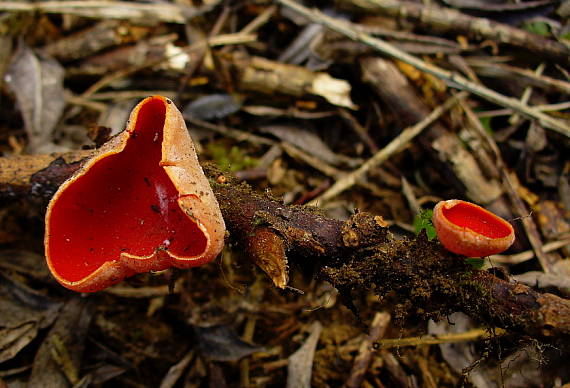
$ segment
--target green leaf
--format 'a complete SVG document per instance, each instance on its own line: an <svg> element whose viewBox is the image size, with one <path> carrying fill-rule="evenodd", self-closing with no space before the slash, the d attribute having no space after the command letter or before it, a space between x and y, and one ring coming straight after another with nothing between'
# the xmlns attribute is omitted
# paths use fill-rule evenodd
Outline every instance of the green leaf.
<svg viewBox="0 0 570 388"><path fill-rule="evenodd" d="M465 261L466 263L470 264L473 268L478 270L482 268L485 260L482 258L466 258Z"/></svg>
<svg viewBox="0 0 570 388"><path fill-rule="evenodd" d="M492 135L494 134L494 131L491 126L491 117L480 117L479 120L486 132Z"/></svg>
<svg viewBox="0 0 570 388"><path fill-rule="evenodd" d="M425 209L420 212L415 218L413 224L415 231L416 235L420 234L422 230L425 230L429 241L433 240L436 236L436 232L431 220L433 215L433 210L429 209Z"/></svg>

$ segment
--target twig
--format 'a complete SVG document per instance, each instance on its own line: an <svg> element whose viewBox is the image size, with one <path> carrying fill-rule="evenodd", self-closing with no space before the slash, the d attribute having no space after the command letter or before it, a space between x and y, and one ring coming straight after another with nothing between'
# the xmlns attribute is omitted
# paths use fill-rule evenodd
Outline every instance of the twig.
<svg viewBox="0 0 570 388"><path fill-rule="evenodd" d="M66 103L72 105L83 107L100 112L105 112L108 108L106 104L94 101L91 99L73 95L70 93L66 93L65 98Z"/></svg>
<svg viewBox="0 0 570 388"><path fill-rule="evenodd" d="M566 101L560 103L548 104L536 105L536 108L542 111L558 111L568 109L570 109L570 101Z"/></svg>
<svg viewBox="0 0 570 388"><path fill-rule="evenodd" d="M545 273L550 273L554 271L553 265L554 263L552 258L544 252L541 237L537 227L527 208L519 194L520 184L517 176L513 173L509 173L504 166L501 170L503 174L503 183L516 214L521 220L529 241L540 264Z"/></svg>
<svg viewBox="0 0 570 388"><path fill-rule="evenodd" d="M360 346L349 377L344 386L346 388L356 388L361 387L363 381L374 354L374 344L379 338L383 337L385 333L391 318L389 314L384 312L382 313L376 313L370 326L369 334L365 337Z"/></svg>
<svg viewBox="0 0 570 388"><path fill-rule="evenodd" d="M412 187L406 178L402 175L401 180L402 192L408 203L409 207L411 211L414 216L418 215L422 209L418 202Z"/></svg>
<svg viewBox="0 0 570 388"><path fill-rule="evenodd" d="M254 19L241 29L240 33L245 34L252 33L268 22L276 11L277 7L274 5L267 8Z"/></svg>
<svg viewBox="0 0 570 388"><path fill-rule="evenodd" d="M248 34L228 34L226 35L220 35L212 38L197 42L186 48L182 51L173 55L165 56L156 60L146 62L140 65L134 66L124 69L119 70L102 78L89 87L86 91L81 94L81 97L89 97L99 90L116 80L137 72L144 69L158 65L179 55L186 54L193 51L200 50L206 46L214 46L240 44L257 41L256 35Z"/></svg>
<svg viewBox="0 0 570 388"><path fill-rule="evenodd" d="M249 133L249 132L220 125L213 124L193 117L185 117L186 121L198 127L204 128L234 139L238 141L248 141L251 143L256 144L273 145L277 143L275 141L267 138Z"/></svg>
<svg viewBox="0 0 570 388"><path fill-rule="evenodd" d="M125 298L152 298L161 297L178 293L182 287L184 282L184 278L179 278L172 286L168 285L155 286L137 287L137 288L121 286L114 286L107 289L103 292L113 295L119 296Z"/></svg>
<svg viewBox="0 0 570 388"><path fill-rule="evenodd" d="M197 8L170 3L161 2L149 3L140 3L128 1L40 1L28 2L2 1L0 4L0 11L21 12L32 12L66 14L95 18L110 19L121 19L147 21L152 20L163 22L183 24L187 23L190 19L210 11L216 6L219 1L210 3L206 6Z"/></svg>
<svg viewBox="0 0 570 388"><path fill-rule="evenodd" d="M383 349L387 349L397 347L431 345L462 342L472 341L483 338L488 338L492 335L497 336L505 335L505 331L499 328L495 328L492 334L486 329L477 328L461 333L453 333L438 335L437 336L429 335L419 337L415 337L392 339L387 339L378 341L379 347Z"/></svg>
<svg viewBox="0 0 570 388"><path fill-rule="evenodd" d="M513 265L522 263L526 261L530 260L535 257L535 253L531 250L527 250L516 254L508 255L492 255L486 259L492 264L502 264ZM565 246L570 245L570 239L565 239L547 243L542 246L544 252L548 253L559 249Z"/></svg>
<svg viewBox="0 0 570 388"><path fill-rule="evenodd" d="M533 88L529 85L527 85L524 90L521 97L520 102L526 105L527 105L528 102L531 96ZM520 116L519 115L515 113L509 119L509 123L510 125L514 125L518 124L520 120ZM536 69L534 73L538 76L542 75L543 72L545 68L545 64L543 61Z"/></svg>
<svg viewBox="0 0 570 388"><path fill-rule="evenodd" d="M335 178L341 175L341 171L331 166L327 163L316 157L307 153L295 146L290 143L286 142L282 142L281 146L286 153L293 158L301 160L310 166L330 177Z"/></svg>
<svg viewBox="0 0 570 388"><path fill-rule="evenodd" d="M513 98L505 96L490 89L469 80L457 74L425 62L416 57L402 51L382 40L358 31L350 26L348 22L330 17L317 10L311 10L291 0L276 0L282 4L290 8L314 22L321 24L351 39L365 44L384 54L402 61L420 70L433 75L443 80L448 86L473 93L487 100L502 106L513 109L526 117L537 120L545 127L560 133L570 138L570 128L567 123L557 120Z"/></svg>
<svg viewBox="0 0 570 388"><path fill-rule="evenodd" d="M119 91L101 92L95 93L88 97L93 101L102 101L109 100L116 101L147 98L146 97L154 95L161 95L171 99L175 97L176 93L170 90L117 90Z"/></svg>
<svg viewBox="0 0 570 388"><path fill-rule="evenodd" d="M339 108L338 111L339 115L343 118L366 145L373 154L379 151L379 149L375 142L369 134L366 128L361 125L356 118L351 115L347 110L343 108Z"/></svg>
<svg viewBox="0 0 570 388"><path fill-rule="evenodd" d="M537 87L557 90L567 95L570 95L570 84L569 82L536 73L531 70L500 63L490 63L484 60L471 58L465 60L469 65L478 69L478 72L489 68L491 72L484 71L484 74L491 76L510 76L514 75L518 77L523 77L525 81L530 83Z"/></svg>
<svg viewBox="0 0 570 388"><path fill-rule="evenodd" d="M567 101L559 103L551 104L546 104L536 105L535 109L546 112L546 111L550 111L550 112L563 110L570 109L570 101ZM476 117L481 118L493 117L502 116L508 116L512 114L512 109L500 109L496 110L483 111L476 113Z"/></svg>
<svg viewBox="0 0 570 388"><path fill-rule="evenodd" d="M424 129L430 125L455 104L458 100L466 97L467 93L462 92L450 98L443 104L435 109L422 120L413 126L405 129L387 145L368 160L357 169L341 178L326 191L322 195L308 203L310 205L316 205L321 202L329 200L345 190L351 187L372 168L377 167L393 155L402 149L415 137L421 133Z"/></svg>
<svg viewBox="0 0 570 388"><path fill-rule="evenodd" d="M170 367L167 373L162 380L159 388L170 388L174 387L176 383L182 375L194 357L196 352L195 349L191 349L180 361Z"/></svg>

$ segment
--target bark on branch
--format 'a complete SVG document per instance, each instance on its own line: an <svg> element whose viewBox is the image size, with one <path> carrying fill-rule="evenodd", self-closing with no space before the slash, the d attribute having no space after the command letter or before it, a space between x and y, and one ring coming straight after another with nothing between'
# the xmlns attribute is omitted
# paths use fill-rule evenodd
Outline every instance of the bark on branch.
<svg viewBox="0 0 570 388"><path fill-rule="evenodd" d="M206 171L211 178L213 187L230 233L229 238L231 243L242 247L259 260L274 261L285 257L299 265L318 269L317 274L337 287L348 305L352 304L352 297L363 291L372 290L395 307L395 318L423 321L431 318L440 319L455 311L462 311L490 326L495 326L537 337L570 336L570 301L548 293L539 293L526 286L501 279L486 271L475 270L459 257L442 249L438 243L428 241L421 235L415 239L396 239L387 229L381 217L366 213L357 213L346 221L331 219L312 208L283 205L277 200L252 192L248 186L235 181L230 177L219 178L222 172L207 166ZM75 161L82 154L74 154L69 163L57 155L10 158L0 158L0 200L5 202L15 198L31 197L47 200L61 183L74 172L80 163Z"/></svg>

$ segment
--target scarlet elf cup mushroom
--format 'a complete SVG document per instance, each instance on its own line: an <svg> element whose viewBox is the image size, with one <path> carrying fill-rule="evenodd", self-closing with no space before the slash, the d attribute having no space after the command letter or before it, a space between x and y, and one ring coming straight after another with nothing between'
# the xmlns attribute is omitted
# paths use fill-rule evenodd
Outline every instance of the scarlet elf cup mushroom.
<svg viewBox="0 0 570 388"><path fill-rule="evenodd" d="M214 259L223 247L225 226L217 201L198 161L193 144L181 114L171 101L161 96L153 96L142 101L132 111L126 129L95 152L72 177L62 184L48 205L44 245L47 264L54 277L65 287L80 292L94 292L105 288L137 273L166 269L170 267L187 268L204 264Z"/></svg>
<svg viewBox="0 0 570 388"><path fill-rule="evenodd" d="M432 220L439 240L446 249L454 253L470 257L481 257L499 253L511 246L515 238L513 227L507 221L479 206L469 202L454 199L440 202L434 208Z"/></svg>

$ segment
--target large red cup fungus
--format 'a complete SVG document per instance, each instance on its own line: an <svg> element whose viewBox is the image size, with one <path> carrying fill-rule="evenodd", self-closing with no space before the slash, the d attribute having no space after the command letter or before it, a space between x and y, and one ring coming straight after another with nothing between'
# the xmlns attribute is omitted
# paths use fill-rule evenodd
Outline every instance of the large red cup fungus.
<svg viewBox="0 0 570 388"><path fill-rule="evenodd" d="M440 202L435 206L432 219L437 233L438 238L445 248L454 253L470 257L481 257L499 253L511 246L515 238L513 227L508 222L478 205L460 200L449 200Z"/></svg>
<svg viewBox="0 0 570 388"><path fill-rule="evenodd" d="M137 273L165 269L171 267L188 268L212 261L222 251L225 225L216 199L198 161L193 144L181 114L171 101L161 96L153 96L142 101L132 111L126 129L97 150L72 177L62 184L50 202L46 213L45 252L48 266L54 277L65 287L80 292L94 292L105 288Z"/></svg>

